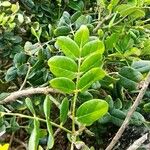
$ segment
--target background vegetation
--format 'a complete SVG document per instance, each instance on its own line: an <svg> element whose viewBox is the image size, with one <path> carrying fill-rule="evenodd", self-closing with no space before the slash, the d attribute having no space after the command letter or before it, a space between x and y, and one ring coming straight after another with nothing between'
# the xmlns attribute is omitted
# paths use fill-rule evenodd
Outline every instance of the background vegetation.
<svg viewBox="0 0 150 150"><path fill-rule="evenodd" d="M72 149L83 149L92 150L105 149L123 122L129 110L136 98L150 69L150 0L65 0L9 0L11 1L1 0L0 3L0 105L0 110L1 114L0 123L0 143L7 148L8 146L12 149L28 149L32 150L41 149L58 149L63 150ZM126 149L134 141L149 131L150 107L150 92L148 88L142 100L130 120L128 128L115 148L119 150ZM7 96L14 91L18 91L17 96L13 95L6 101ZM32 87L32 91L25 94L21 92L25 89L31 90ZM146 146L146 142L141 148Z"/></svg>

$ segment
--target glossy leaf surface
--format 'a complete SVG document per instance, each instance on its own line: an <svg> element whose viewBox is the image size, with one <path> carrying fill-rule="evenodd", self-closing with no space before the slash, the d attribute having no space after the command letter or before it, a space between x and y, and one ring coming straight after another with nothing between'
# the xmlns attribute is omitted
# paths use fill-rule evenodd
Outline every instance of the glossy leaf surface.
<svg viewBox="0 0 150 150"><path fill-rule="evenodd" d="M59 77L59 78L52 79L50 82L50 83L52 87L57 89L65 93L73 93L73 92L75 89L75 85L73 81L67 78L63 77Z"/></svg>
<svg viewBox="0 0 150 150"><path fill-rule="evenodd" d="M82 104L77 110L77 115L76 113L77 121L78 121L83 124L86 125L90 125L94 122L99 119L104 115L107 113L108 109L108 105L106 101L98 99L93 99L91 100L90 100Z"/></svg>
<svg viewBox="0 0 150 150"><path fill-rule="evenodd" d="M90 54L94 53L95 52L100 52L98 53L103 54L105 49L103 42L99 40L93 40L85 44L81 52L81 56L84 57L89 55Z"/></svg>
<svg viewBox="0 0 150 150"><path fill-rule="evenodd" d="M67 98L64 98L60 106L60 122L62 122L64 124L66 122L68 115L67 117L69 110L69 102Z"/></svg>
<svg viewBox="0 0 150 150"><path fill-rule="evenodd" d="M57 42L56 42L59 47L63 52L65 55L71 58L75 59L79 57L80 52L79 47L76 43L77 42L74 42L71 38L63 36L61 36L57 38Z"/></svg>
<svg viewBox="0 0 150 150"><path fill-rule="evenodd" d="M78 90L79 88L82 92L87 90L91 85L93 83L98 80L101 80L105 75L105 73L102 69L98 68L94 68L92 69L87 72L82 76L77 84Z"/></svg>
<svg viewBox="0 0 150 150"><path fill-rule="evenodd" d="M75 78L76 77L76 73L78 68L77 69L77 64L72 59L65 56L55 56L53 57L48 60L48 64L52 73L57 77L65 77L71 79Z"/></svg>

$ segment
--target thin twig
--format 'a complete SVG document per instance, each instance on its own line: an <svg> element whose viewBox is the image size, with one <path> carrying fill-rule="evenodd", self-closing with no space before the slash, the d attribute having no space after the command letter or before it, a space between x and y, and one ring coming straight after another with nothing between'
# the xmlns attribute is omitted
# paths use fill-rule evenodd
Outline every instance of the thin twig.
<svg viewBox="0 0 150 150"><path fill-rule="evenodd" d="M21 145L23 145L21 146L27 149L27 145L25 143L18 139L14 137L14 141L20 144Z"/></svg>
<svg viewBox="0 0 150 150"><path fill-rule="evenodd" d="M134 142L127 150L137 150L148 138L148 133L145 134Z"/></svg>
<svg viewBox="0 0 150 150"><path fill-rule="evenodd" d="M23 118L31 119L35 120L36 119L42 122L45 122L46 124L46 120L38 117L29 116L22 114L17 113L5 112L0 112L1 115L4 116L15 116ZM65 131L66 131L66 132L71 134L72 132L70 130L66 128L61 125L57 124L54 122L50 121L51 125L61 129Z"/></svg>
<svg viewBox="0 0 150 150"><path fill-rule="evenodd" d="M23 89L26 83L28 77L31 69L30 64L28 66L28 70L24 80L19 90L20 91Z"/></svg>
<svg viewBox="0 0 150 150"><path fill-rule="evenodd" d="M9 148L10 148L15 137L14 138L15 134L15 130L14 132L12 132L9 143ZM17 118L16 121L17 123L19 120L19 118Z"/></svg>
<svg viewBox="0 0 150 150"><path fill-rule="evenodd" d="M104 18L101 22L100 20L99 22L93 31L93 33L96 33L103 23L111 18L114 14L110 14L105 17Z"/></svg>
<svg viewBox="0 0 150 150"><path fill-rule="evenodd" d="M147 89L150 82L150 72L149 72L145 81L142 87L142 88L139 93L135 101L129 110L125 119L123 123L119 129L115 136L112 140L111 142L106 149L107 150L112 150L112 149L118 141L122 135L128 125L131 118L134 112L141 101Z"/></svg>
<svg viewBox="0 0 150 150"><path fill-rule="evenodd" d="M60 108L60 104L55 98L50 95L49 96L50 100L59 108Z"/></svg>
<svg viewBox="0 0 150 150"><path fill-rule="evenodd" d="M55 132L53 136L56 137L57 135L61 130L59 127Z"/></svg>
<svg viewBox="0 0 150 150"><path fill-rule="evenodd" d="M14 138L15 133L14 131L11 135L9 143L9 147L10 149Z"/></svg>
<svg viewBox="0 0 150 150"><path fill-rule="evenodd" d="M112 27L118 24L124 20L127 16L126 16L122 18L116 22L111 25L111 27ZM102 28L109 28L109 25L105 26Z"/></svg>
<svg viewBox="0 0 150 150"><path fill-rule="evenodd" d="M56 93L62 93L58 91L48 87L38 87L36 88L31 88L19 91L14 92L12 93L4 99L5 100L0 101L0 104L4 104L10 102L12 102L19 98L26 96L37 94L41 94Z"/></svg>
<svg viewBox="0 0 150 150"><path fill-rule="evenodd" d="M14 150L16 150L25 149L23 148L27 149L27 145L26 148L22 145L20 145Z"/></svg>

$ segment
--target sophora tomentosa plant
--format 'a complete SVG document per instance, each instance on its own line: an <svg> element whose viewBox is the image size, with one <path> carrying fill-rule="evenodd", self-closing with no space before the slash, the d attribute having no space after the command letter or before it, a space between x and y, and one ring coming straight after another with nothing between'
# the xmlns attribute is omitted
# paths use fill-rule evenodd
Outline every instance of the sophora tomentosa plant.
<svg viewBox="0 0 150 150"><path fill-rule="evenodd" d="M89 32L88 28L84 25L82 25L79 30L78 29L74 35L74 40L69 37L65 36L61 36L57 38L56 44L59 48L64 54L66 56L54 56L49 59L48 63L50 70L56 77L50 81L50 85L54 88L59 90L63 93L72 95L71 102L71 107L69 110L69 102L67 97L62 101L60 111L60 121L64 124L67 119L67 115L70 110L71 114L70 117L72 120L72 131L70 136L71 138L71 150L73 150L77 142L78 142L77 137L81 128L82 127L89 126L93 124L97 120L107 113L108 109L108 105L106 101L99 99L92 99L85 102L77 108L76 104L78 99L78 94L87 91L90 86L95 82L105 77L106 73L102 68L103 60L102 56L104 51L104 44L98 39L93 39L95 40L90 39ZM75 124L79 125L77 130Z"/></svg>

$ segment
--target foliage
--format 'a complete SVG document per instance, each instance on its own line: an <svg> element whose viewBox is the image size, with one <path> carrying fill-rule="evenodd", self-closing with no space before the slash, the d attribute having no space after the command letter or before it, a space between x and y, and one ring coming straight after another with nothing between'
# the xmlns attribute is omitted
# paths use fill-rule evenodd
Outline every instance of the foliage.
<svg viewBox="0 0 150 150"><path fill-rule="evenodd" d="M94 135L91 131L102 134L107 135L110 127L119 127L122 123L137 94L143 83L143 81L150 70L150 39L150 14L150 0L125 0L121 1L115 0L27 0L14 1L1 0L0 5L0 100L3 100L11 91L20 91L24 88L49 86L59 91L59 94L52 94L44 93L46 96L38 95L25 98L18 98L15 102L2 105L0 105L0 130L2 135L10 134L20 132L26 137L21 140L28 144L28 149L60 149L59 145L56 143L62 135L56 140L59 130L66 132L63 136L68 143L64 145L66 149L74 149L75 146L78 149L94 149L90 146L96 147L98 142L88 140L88 136ZM150 96L148 89L141 103L136 111L130 121L130 125L135 126L146 126L147 129L150 109L150 104L149 100ZM102 141L108 143L107 136ZM96 126L97 125L103 129L103 131ZM3 143L9 142L4 139ZM101 146L105 148L105 144Z"/></svg>

